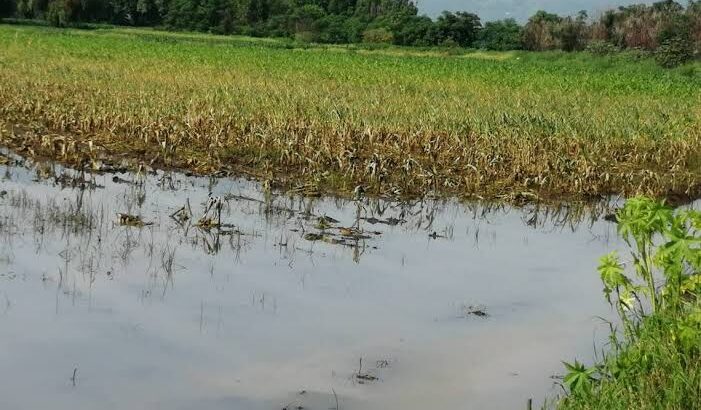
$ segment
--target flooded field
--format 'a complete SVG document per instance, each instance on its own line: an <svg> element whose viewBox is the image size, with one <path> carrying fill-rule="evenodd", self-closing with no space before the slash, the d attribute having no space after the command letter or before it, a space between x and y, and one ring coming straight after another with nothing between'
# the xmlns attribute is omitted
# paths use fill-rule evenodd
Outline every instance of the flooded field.
<svg viewBox="0 0 701 410"><path fill-rule="evenodd" d="M530 397L536 404L559 391L557 375L562 372L561 360L591 361L608 329L597 316L612 317L595 270L600 255L619 247L614 225L603 220L603 210L514 208L436 200L418 201L410 204L360 198L354 201L267 194L255 183L243 180L190 177L176 173L155 172L89 175L46 164L27 164L3 155L0 182L0 409L125 409L444 409L525 408Z"/></svg>

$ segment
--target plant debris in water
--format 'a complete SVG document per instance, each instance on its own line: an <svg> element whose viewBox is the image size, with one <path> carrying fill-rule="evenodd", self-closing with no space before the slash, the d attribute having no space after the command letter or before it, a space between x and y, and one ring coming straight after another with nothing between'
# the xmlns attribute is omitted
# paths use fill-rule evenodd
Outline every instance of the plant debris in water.
<svg viewBox="0 0 701 410"><path fill-rule="evenodd" d="M463 318L474 317L485 318L490 317L485 306L477 305L466 305L464 304L460 307L458 317Z"/></svg>
<svg viewBox="0 0 701 410"><path fill-rule="evenodd" d="M359 363L359 367L357 373L355 373L354 377L356 381L360 384L363 384L369 382L374 382L380 379L376 376L366 372L363 372L363 362L362 358L360 358Z"/></svg>
<svg viewBox="0 0 701 410"><path fill-rule="evenodd" d="M118 213L117 216L119 225L126 226L137 227L141 227L154 224L151 222L144 222L140 216L132 215L124 213Z"/></svg>

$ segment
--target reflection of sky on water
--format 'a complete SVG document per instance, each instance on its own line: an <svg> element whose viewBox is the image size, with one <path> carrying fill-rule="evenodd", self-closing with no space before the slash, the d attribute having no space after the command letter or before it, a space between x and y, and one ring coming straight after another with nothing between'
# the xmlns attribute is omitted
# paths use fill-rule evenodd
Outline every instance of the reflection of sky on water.
<svg viewBox="0 0 701 410"><path fill-rule="evenodd" d="M0 336L0 409L108 409L127 408L276 409L293 402L310 409L335 407L334 391L345 409L518 408L530 397L540 398L555 391L550 376L562 370L561 360L592 358L593 342L606 334L595 315L610 316L595 269L599 256L618 246L613 225L603 222L583 223L575 230L547 222L529 228L525 211L494 211L481 218L456 203L416 205L405 213L406 223L398 226L362 224L364 229L382 232L357 249L302 239L305 232L313 231L314 221L282 212L263 217L259 202L229 200L222 219L247 235L219 237L220 251L208 253L217 236L181 226L167 216L189 201L196 216L207 198L208 180L175 176L176 191L158 185L158 177L149 177L143 191L126 184L113 183L111 174L96 178L106 188L83 192L83 211L98 215L96 230L70 234L55 223L37 223L35 208L12 203L22 196L64 209L77 204L78 191L30 181L35 174L14 167L0 187L8 192L0 201L3 249L0 256ZM275 204L298 210L308 208L316 215L328 214L348 227L355 220L356 204L320 199L311 204L278 198ZM252 183L222 179L213 188L215 195L231 194L262 198ZM115 212L137 213L155 225L139 229L114 226ZM353 377L362 356L365 371L380 378L379 382L360 384ZM483 305L490 317L461 317L466 306ZM389 209L377 218L398 217L399 209ZM170 276L165 266L172 251L174 258ZM428 234L434 231L448 238L429 239ZM77 387L69 378L77 366ZM433 208L433 226L425 226ZM374 209L367 203L362 215ZM43 235L34 227L44 225Z"/></svg>

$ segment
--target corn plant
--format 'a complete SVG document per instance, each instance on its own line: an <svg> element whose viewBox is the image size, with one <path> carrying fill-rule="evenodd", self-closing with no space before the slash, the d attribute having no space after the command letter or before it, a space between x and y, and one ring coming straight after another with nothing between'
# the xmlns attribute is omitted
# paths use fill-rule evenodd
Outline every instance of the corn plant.
<svg viewBox="0 0 701 410"><path fill-rule="evenodd" d="M220 171L249 174L276 187L314 186L315 190L349 195L360 185L370 195L417 197L429 192L521 202L538 199L594 198L609 194L667 196L685 200L701 196L701 77L659 68L653 61L630 61L622 57L587 57L542 53L478 53L459 56L391 49L351 52L343 47L287 49L274 42L118 28L92 31L0 26L0 143L28 156L55 158L68 165L95 168L129 160L132 169L143 165L184 168L204 175Z"/></svg>

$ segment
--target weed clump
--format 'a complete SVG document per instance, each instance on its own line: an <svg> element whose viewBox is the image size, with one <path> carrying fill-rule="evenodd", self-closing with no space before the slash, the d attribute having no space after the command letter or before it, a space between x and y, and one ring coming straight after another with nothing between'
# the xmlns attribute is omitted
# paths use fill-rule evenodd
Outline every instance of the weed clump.
<svg viewBox="0 0 701 410"><path fill-rule="evenodd" d="M674 37L664 42L655 53L655 58L658 64L666 68L674 68L692 61L694 57L694 45L690 40L680 37Z"/></svg>
<svg viewBox="0 0 701 410"><path fill-rule="evenodd" d="M665 205L646 198L636 198L630 200L617 215L619 233L631 247L630 262L624 263L615 252L602 258L599 268L606 298L619 313L622 329L618 331L612 328L609 345L611 350L598 365L588 367L578 362L566 363L568 372L563 381L570 394L561 400L558 407L564 409L701 409L701 287L701 212L690 210L673 210ZM664 283L658 284L658 278L664 278Z"/></svg>

